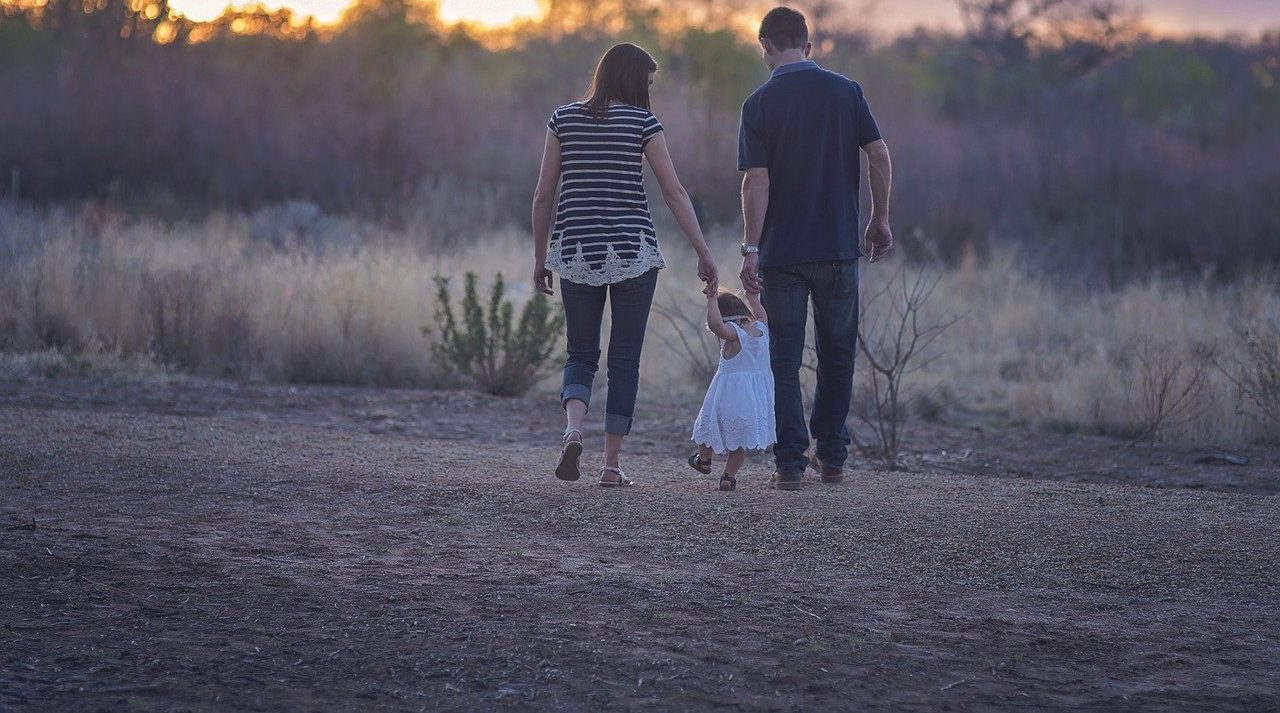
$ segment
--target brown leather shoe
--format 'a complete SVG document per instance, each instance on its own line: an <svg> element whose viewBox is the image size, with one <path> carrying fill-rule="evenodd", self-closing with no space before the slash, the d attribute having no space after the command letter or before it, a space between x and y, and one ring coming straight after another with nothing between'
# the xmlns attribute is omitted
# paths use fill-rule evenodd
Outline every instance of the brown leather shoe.
<svg viewBox="0 0 1280 713"><path fill-rule="evenodd" d="M809 465L810 468L819 473L823 483L832 484L837 484L842 482L844 477L843 467L838 467L828 466L822 463L818 458L816 454L810 456Z"/></svg>
<svg viewBox="0 0 1280 713"><path fill-rule="evenodd" d="M771 489L790 491L800 490L803 486L803 472L794 474L785 474L775 471L771 476L767 486Z"/></svg>

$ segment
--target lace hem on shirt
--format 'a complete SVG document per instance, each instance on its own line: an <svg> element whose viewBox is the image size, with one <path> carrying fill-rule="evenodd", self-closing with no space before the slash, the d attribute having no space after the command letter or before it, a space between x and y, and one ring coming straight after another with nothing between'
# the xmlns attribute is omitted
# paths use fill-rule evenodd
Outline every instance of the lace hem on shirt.
<svg viewBox="0 0 1280 713"><path fill-rule="evenodd" d="M655 268L665 268L666 264L660 250L652 238L641 236L639 249L635 258L624 258L618 255L613 245L609 245L604 261L595 268L585 259L579 245L571 258L566 258L558 240L554 240L545 266L556 273L563 279L576 283L597 286L616 283L642 275Z"/></svg>

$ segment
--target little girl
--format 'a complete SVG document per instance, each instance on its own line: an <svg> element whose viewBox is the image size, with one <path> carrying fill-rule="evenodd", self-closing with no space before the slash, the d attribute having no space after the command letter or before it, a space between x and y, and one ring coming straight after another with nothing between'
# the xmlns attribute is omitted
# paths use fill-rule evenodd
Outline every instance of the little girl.
<svg viewBox="0 0 1280 713"><path fill-rule="evenodd" d="M724 472L719 482L720 491L736 490L736 474L745 460L747 450L764 450L775 442L774 383L770 365L767 315L757 295L747 294L745 300L728 291L715 292L707 289L707 323L710 330L722 340L719 364L695 423L692 438L699 446L698 451L689 457L688 463L700 473L711 474L713 454L729 453Z"/></svg>

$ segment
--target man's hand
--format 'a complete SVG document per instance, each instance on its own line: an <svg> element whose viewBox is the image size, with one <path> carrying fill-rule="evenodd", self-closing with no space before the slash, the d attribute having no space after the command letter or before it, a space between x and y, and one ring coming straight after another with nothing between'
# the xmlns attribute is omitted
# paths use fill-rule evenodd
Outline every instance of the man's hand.
<svg viewBox="0 0 1280 713"><path fill-rule="evenodd" d="M763 288L763 281L758 273L759 267L759 257L758 253L749 253L743 257L742 266L740 274L740 278L745 291L751 294L760 294Z"/></svg>
<svg viewBox="0 0 1280 713"><path fill-rule="evenodd" d="M888 218L873 216L867 227L865 236L870 262L875 263L890 253L893 247L893 237Z"/></svg>
<svg viewBox="0 0 1280 713"><path fill-rule="evenodd" d="M533 273L533 280L535 288L538 292L549 296L554 295L553 286L553 272L540 263L535 265Z"/></svg>

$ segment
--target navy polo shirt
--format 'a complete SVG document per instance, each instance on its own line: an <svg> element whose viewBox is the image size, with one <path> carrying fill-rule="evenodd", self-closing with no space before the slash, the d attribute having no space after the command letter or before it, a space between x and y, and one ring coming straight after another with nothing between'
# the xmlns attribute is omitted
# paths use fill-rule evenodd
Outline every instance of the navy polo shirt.
<svg viewBox="0 0 1280 713"><path fill-rule="evenodd" d="M769 198L760 247L760 267L776 267L806 263L854 259L860 256L858 207L861 172L859 150L882 137L859 84L839 74L821 68L810 60L776 67L770 79L747 98L742 108L737 169L768 168Z"/></svg>

